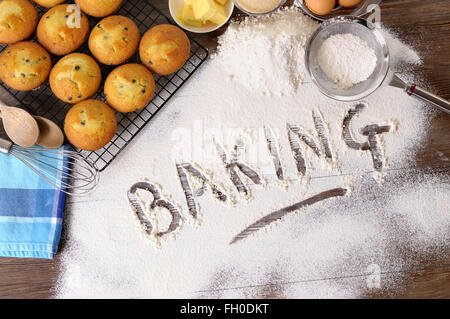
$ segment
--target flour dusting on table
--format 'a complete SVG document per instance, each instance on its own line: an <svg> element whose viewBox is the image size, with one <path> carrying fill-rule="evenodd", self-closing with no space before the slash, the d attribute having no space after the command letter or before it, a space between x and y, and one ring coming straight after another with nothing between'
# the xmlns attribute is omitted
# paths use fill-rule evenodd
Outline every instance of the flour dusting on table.
<svg viewBox="0 0 450 319"><path fill-rule="evenodd" d="M306 79L306 68L304 63L306 42L317 27L318 23L304 15L300 14L295 10L285 10L283 14L263 16L258 18L248 17L239 24L231 24L224 35L219 38L219 57L226 66L225 71L228 77L238 80L245 86L256 93L268 95L278 95L293 94Z"/></svg>
<svg viewBox="0 0 450 319"><path fill-rule="evenodd" d="M62 253L63 271L58 283L57 297L155 298L212 297L361 297L381 289L388 291L402 280L401 272L415 269L418 254L434 261L449 249L450 236L449 195L450 177L413 169L415 155L427 133L428 108L395 88L383 87L360 103L342 103L325 98L306 78L302 57L307 39L318 24L291 7L268 17L246 19L243 23L233 23L221 38L218 54L205 65L101 176L100 186L96 192L69 205L68 246ZM260 218L325 191L338 187L349 191L347 196L331 198L291 213L233 245L229 244L233 237ZM394 56L393 67L404 77L413 77L402 65L420 63L420 57L385 29ZM129 195L138 181L145 188L137 200L141 205L141 214L130 208ZM381 134L363 135L375 125L390 128ZM154 230L163 232L172 226L177 230L158 237ZM344 139L345 129L352 140ZM159 249L149 237L157 239ZM380 280L369 281L376 274ZM161 207L171 208L163 213Z"/></svg>

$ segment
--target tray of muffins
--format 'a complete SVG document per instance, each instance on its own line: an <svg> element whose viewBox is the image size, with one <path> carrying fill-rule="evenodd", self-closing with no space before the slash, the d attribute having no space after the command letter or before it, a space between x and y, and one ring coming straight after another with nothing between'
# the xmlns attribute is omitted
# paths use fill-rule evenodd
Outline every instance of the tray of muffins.
<svg viewBox="0 0 450 319"><path fill-rule="evenodd" d="M19 102L21 106L31 113L54 121L64 129L67 143L93 163L99 171L103 171L157 113L208 57L208 51L197 42L190 38L147 0L0 0L0 85Z"/></svg>

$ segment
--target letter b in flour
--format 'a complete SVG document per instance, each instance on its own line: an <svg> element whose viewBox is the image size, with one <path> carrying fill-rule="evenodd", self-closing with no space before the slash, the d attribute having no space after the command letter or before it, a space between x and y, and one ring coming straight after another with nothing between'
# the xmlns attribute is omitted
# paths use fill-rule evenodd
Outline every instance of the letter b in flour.
<svg viewBox="0 0 450 319"><path fill-rule="evenodd" d="M145 232L149 235L153 235L153 225L150 218L149 213L145 207L141 203L136 193L139 190L147 191L153 196L153 200L149 207L151 212L157 207L163 208L168 210L172 217L171 223L166 231L157 233L156 236L161 237L174 231L180 227L181 223L181 215L177 208L170 202L162 198L160 193L156 186L150 183L146 182L140 182L131 186L131 187L127 194L129 201L135 212L138 219L143 227Z"/></svg>

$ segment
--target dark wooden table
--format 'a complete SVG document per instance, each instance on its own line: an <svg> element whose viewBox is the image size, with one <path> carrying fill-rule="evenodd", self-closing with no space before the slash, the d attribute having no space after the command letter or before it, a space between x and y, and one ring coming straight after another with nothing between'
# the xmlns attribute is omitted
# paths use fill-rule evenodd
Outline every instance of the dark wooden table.
<svg viewBox="0 0 450 319"><path fill-rule="evenodd" d="M382 21L384 25L396 31L400 37L413 45L424 59L424 66L417 69L434 91L450 101L450 0L425 1L421 0L384 0L382 4ZM54 261L0 258L0 298L51 298L59 272L60 258L58 255ZM405 280L399 284L392 293L374 295L369 297L422 298L450 298L450 254L440 258L440 262L423 261L423 267L418 270L405 274ZM426 144L418 155L417 161L419 166L439 165L438 159L434 158L437 149L450 159L450 116L441 113L433 121L429 136ZM215 49L218 36L224 31L225 27L215 33L198 36L194 35L199 41L211 50ZM150 0L169 16L167 0ZM60 249L64 251L64 233ZM267 297L273 297L269 292Z"/></svg>

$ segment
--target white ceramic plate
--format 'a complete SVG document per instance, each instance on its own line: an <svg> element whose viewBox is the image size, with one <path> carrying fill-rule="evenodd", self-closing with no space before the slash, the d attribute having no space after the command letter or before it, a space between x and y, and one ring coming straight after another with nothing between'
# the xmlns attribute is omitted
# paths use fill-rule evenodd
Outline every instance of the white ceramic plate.
<svg viewBox="0 0 450 319"><path fill-rule="evenodd" d="M218 29L228 22L231 17L234 8L234 4L232 0L228 0L228 1L225 5L226 12L228 16L226 21L220 25L209 25L202 27L198 27L185 24L178 20L178 16L180 12L181 8L184 3L184 0L169 0L169 7L171 15L175 22L182 28L188 31L196 33L206 33L214 31Z"/></svg>

